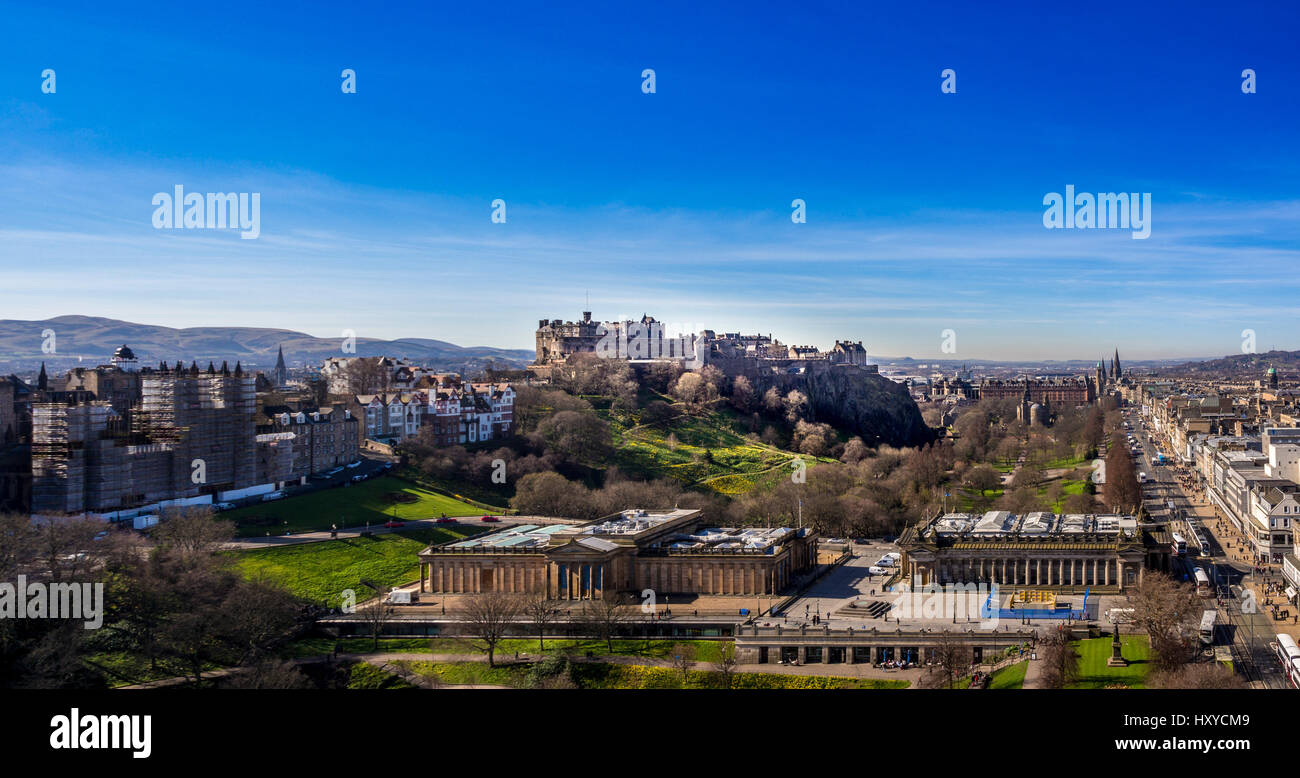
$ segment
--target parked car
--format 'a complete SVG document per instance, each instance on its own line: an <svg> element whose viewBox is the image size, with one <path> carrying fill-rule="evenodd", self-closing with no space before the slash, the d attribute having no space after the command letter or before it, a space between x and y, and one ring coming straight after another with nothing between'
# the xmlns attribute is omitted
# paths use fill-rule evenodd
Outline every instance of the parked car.
<svg viewBox="0 0 1300 778"><path fill-rule="evenodd" d="M220 511L226 511L233 510L237 507L236 504L229 502L219 502L214 505L215 510Z"/></svg>
<svg viewBox="0 0 1300 778"><path fill-rule="evenodd" d="M399 528L404 526L404 522L397 520L390 520L384 524L384 527L389 528Z"/></svg>
<svg viewBox="0 0 1300 778"><path fill-rule="evenodd" d="M874 565L868 568L868 572L873 575L889 575L893 572L890 568Z"/></svg>
<svg viewBox="0 0 1300 778"><path fill-rule="evenodd" d="M483 515L480 520L482 522L499 522L500 520L497 516Z"/></svg>
<svg viewBox="0 0 1300 778"><path fill-rule="evenodd" d="M351 482L358 483L367 480L368 476L364 474L359 474L351 477Z"/></svg>
<svg viewBox="0 0 1300 778"><path fill-rule="evenodd" d="M443 517L436 520L435 523L441 524L445 524L456 523L456 519L448 517Z"/></svg>

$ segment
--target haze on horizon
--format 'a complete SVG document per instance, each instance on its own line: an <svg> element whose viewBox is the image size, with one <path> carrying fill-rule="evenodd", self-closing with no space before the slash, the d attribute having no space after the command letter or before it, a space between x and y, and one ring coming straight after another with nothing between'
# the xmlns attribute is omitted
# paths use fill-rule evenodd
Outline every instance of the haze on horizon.
<svg viewBox="0 0 1300 778"><path fill-rule="evenodd" d="M1000 14L956 3L902 8L721 11L676 2L652 9L530 7L522 4L412 11L400 19L368 9L260 9L253 21L226 8L179 7L164 18L126 23L120 10L87 3L52 20L47 8L7 8L7 44L0 51L0 318L37 320L75 313L157 325L278 327L331 338L347 328L366 338L428 337L461 345L531 348L538 319L654 317L716 330L771 333L789 345L861 339L871 355L976 361L1096 360L1118 348L1124 360L1179 359L1241 353L1242 330L1254 330L1259 351L1300 348L1296 123L1295 7L1264 10L1243 27L1229 10L1115 7L1113 12ZM260 192L261 235L248 241L227 230L154 230L152 196L181 184L190 192ZM1150 238L1135 241L1128 230L1047 230L1042 198L1069 185L1083 192L1151 192L1154 211ZM1242 68L1258 72L1258 93L1241 93ZM339 90L342 68L357 71L357 94ZM957 94L939 92L944 68L957 71ZM44 68L57 70L57 93L40 92ZM790 222L793 199L807 203L807 224ZM493 225L491 202L506 201L507 223ZM656 93L641 92L643 69L656 70ZM956 332L956 352L941 352L944 330Z"/></svg>

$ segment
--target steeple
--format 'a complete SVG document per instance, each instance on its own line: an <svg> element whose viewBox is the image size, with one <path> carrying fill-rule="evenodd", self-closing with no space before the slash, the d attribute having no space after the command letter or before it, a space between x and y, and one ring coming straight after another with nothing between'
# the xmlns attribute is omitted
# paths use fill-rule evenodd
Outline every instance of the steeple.
<svg viewBox="0 0 1300 778"><path fill-rule="evenodd" d="M275 386L278 388L286 386L288 382L288 373L287 366L284 359L282 344L279 348L278 358L273 373Z"/></svg>
<svg viewBox="0 0 1300 778"><path fill-rule="evenodd" d="M38 378L37 385L38 389L43 391L48 389L48 380L45 363L42 362Z"/></svg>
<svg viewBox="0 0 1300 778"><path fill-rule="evenodd" d="M1114 377L1118 380L1122 375L1122 370L1117 347L1114 354Z"/></svg>

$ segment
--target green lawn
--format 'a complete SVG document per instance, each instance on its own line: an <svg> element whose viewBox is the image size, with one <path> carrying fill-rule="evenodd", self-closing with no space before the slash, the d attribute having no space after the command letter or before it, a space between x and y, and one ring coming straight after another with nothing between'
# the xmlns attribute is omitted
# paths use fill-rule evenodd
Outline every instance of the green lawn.
<svg viewBox="0 0 1300 778"><path fill-rule="evenodd" d="M1128 667L1110 667L1106 663L1112 652L1112 639L1108 637L1078 641L1075 646L1080 655L1079 664L1079 678L1070 688L1094 689L1105 688L1144 688L1146 677L1150 670L1149 658L1150 652L1148 638L1144 635L1125 636L1121 635L1122 655L1129 661Z"/></svg>
<svg viewBox="0 0 1300 778"><path fill-rule="evenodd" d="M364 663L358 663L350 668L347 685L347 689L358 689L362 690L377 689L411 689L418 688L398 676L387 672L377 667Z"/></svg>
<svg viewBox="0 0 1300 778"><path fill-rule="evenodd" d="M407 480L388 475L345 487L328 488L301 495L239 509L221 514L221 518L235 521L238 537L273 535L329 529L335 523L340 529L363 527L368 521L373 526L380 526L395 516L400 520L437 518L444 513L451 517L478 516L490 511L423 488Z"/></svg>
<svg viewBox="0 0 1300 778"><path fill-rule="evenodd" d="M161 658L151 669L149 660L141 654L125 651L114 651L90 654L84 658L85 663L97 672L101 672L110 687L118 687L168 679L180 676L189 676L192 671L188 663L174 658ZM203 667L204 671L215 670L221 666L211 663L205 663Z"/></svg>
<svg viewBox="0 0 1300 778"><path fill-rule="evenodd" d="M339 607L344 589L353 589L358 603L374 595L373 590L361 582L369 581L384 589L409 582L419 577L416 554L428 545L464 538L480 528L457 524L444 527L387 533L372 536L307 543L263 549L230 552L241 572L250 579L267 580L282 585L296 595L323 605Z"/></svg>
<svg viewBox="0 0 1300 778"><path fill-rule="evenodd" d="M1000 669L994 673L990 682L989 689L1021 689L1024 681L1028 664L1027 662L1019 662Z"/></svg>

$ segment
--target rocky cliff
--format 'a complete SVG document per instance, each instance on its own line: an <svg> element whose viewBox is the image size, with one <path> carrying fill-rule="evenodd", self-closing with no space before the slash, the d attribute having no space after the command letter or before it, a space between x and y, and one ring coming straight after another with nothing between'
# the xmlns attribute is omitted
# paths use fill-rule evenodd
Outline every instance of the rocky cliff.
<svg viewBox="0 0 1300 778"><path fill-rule="evenodd" d="M914 446L931 442L935 435L926 425L917 406L904 386L868 370L846 365L810 365L803 373L771 375L758 379L760 393L775 385L783 393L796 389L806 394L812 407L814 421L825 422L860 436L868 445L887 444L898 446Z"/></svg>

